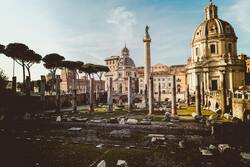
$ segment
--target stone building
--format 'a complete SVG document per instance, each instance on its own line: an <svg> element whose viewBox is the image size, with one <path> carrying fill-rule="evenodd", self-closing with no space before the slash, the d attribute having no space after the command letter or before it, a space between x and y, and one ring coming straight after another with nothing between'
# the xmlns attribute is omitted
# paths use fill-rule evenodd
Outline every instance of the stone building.
<svg viewBox="0 0 250 167"><path fill-rule="evenodd" d="M249 56L246 60L246 73L250 73L250 58Z"/></svg>
<svg viewBox="0 0 250 167"><path fill-rule="evenodd" d="M153 76L154 92L154 97L157 101L160 93L161 95L161 101L166 101L170 100L171 102L172 86L172 75L176 75L176 89L177 101L181 101L185 100L186 88L186 72L185 65L174 65L169 67L166 65L158 64L151 66L152 71L150 76ZM139 86L139 94L143 94L144 92L144 67L138 67L137 70L138 74Z"/></svg>
<svg viewBox="0 0 250 167"><path fill-rule="evenodd" d="M246 75L245 80L246 78L245 82L246 84L249 88L250 91L250 57L247 57L246 62Z"/></svg>
<svg viewBox="0 0 250 167"><path fill-rule="evenodd" d="M63 93L70 93L72 89L73 79L73 72L67 69L63 68L61 71L61 80L60 87ZM80 75L76 77L76 83L77 93L86 93L90 91L90 81L87 76L84 76ZM93 82L94 88L94 90L95 92L97 88L99 92L100 92L104 91L105 81L103 80L94 80L94 84Z"/></svg>
<svg viewBox="0 0 250 167"><path fill-rule="evenodd" d="M110 72L109 72L105 74L106 81L107 84L108 82L109 78L112 78L113 80L113 88L114 94L119 95L126 95L128 91L128 78L130 75L133 79L134 77L132 84L132 88L135 92L135 78L137 78L137 74L136 67L134 61L130 58L130 54L129 50L126 46L122 49L121 56L112 56L108 58L105 59L105 61L106 65L110 68ZM107 85L106 83L106 91L107 89Z"/></svg>
<svg viewBox="0 0 250 167"><path fill-rule="evenodd" d="M193 95L197 90L198 86L201 86L202 97L202 101L203 105L207 105L211 110L215 110L221 108L224 113L226 109L230 102L228 98L232 96L233 92L245 83L244 62L238 58L237 53L237 37L233 28L228 22L221 20L218 16L218 10L217 6L210 2L209 6L205 8L205 20L198 26L193 35L192 44L192 56L188 59L187 68L187 83L189 87L190 94Z"/></svg>

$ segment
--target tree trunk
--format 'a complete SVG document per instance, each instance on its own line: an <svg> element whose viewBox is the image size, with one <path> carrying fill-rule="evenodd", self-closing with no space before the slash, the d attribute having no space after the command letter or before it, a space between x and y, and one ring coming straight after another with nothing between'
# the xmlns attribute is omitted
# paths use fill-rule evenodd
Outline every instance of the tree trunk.
<svg viewBox="0 0 250 167"><path fill-rule="evenodd" d="M26 82L26 93L29 97L30 96L31 86L31 77L30 68L26 67L26 68L28 72L29 77L27 77Z"/></svg>
<svg viewBox="0 0 250 167"><path fill-rule="evenodd" d="M26 78L25 73L25 68L24 61L22 61L23 75L23 88L22 92L25 93L26 87L26 83L25 78L26 80L25 76Z"/></svg>

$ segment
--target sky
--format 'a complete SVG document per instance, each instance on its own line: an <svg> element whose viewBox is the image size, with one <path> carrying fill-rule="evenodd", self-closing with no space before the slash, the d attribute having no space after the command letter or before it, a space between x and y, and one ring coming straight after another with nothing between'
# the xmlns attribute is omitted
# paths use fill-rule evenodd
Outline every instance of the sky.
<svg viewBox="0 0 250 167"><path fill-rule="evenodd" d="M151 54L152 64L162 63L167 65L180 64L185 64L187 59L191 54L191 42L193 33L196 28L204 19L204 8L209 5L209 0L52 0L0 0L0 44L6 45L9 43L18 42L26 44L31 49L43 56L50 53L57 53L64 56L67 60L78 61L82 61L86 63L104 64L104 58L114 55L121 55L121 51L125 44L125 42L130 51L130 56L135 62L136 66L143 66L143 44L142 39L144 34L145 26L149 24L149 32L152 38L151 49ZM250 0L212 0L219 8L219 18L225 20L232 24L238 37L238 54L242 53L250 55L250 15ZM13 74L12 65L12 60L4 55L0 55L0 66L11 80ZM41 63L31 67L31 74L32 80L38 79L48 72ZM20 82L22 79L22 71L20 66L16 65L15 74Z"/></svg>

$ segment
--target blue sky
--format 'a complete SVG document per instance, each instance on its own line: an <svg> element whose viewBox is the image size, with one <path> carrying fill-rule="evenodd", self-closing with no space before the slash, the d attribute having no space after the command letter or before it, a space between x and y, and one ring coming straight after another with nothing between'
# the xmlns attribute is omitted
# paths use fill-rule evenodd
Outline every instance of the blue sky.
<svg viewBox="0 0 250 167"><path fill-rule="evenodd" d="M80 60L88 63L98 63L103 64L105 57L113 55L120 55L121 50L124 46L125 41L137 66L143 65L143 45L142 41L145 25L149 24L152 41L152 64L163 63L168 65L185 63L191 52L191 43L192 35L195 29L204 18L204 8L209 4L209 0L52 0L0 0L0 18L1 22L0 31L0 43L6 45L12 42L20 42L24 43L41 55L55 52L64 56L69 60ZM219 8L219 17L230 22L235 29L236 33L239 38L238 43L238 53L250 54L250 42L249 38L250 34L250 0L214 0L214 2ZM12 76L12 60L0 54L0 68L4 69L5 73L10 77ZM32 79L38 79L41 74L48 73L41 64L32 66ZM21 71L19 66L16 71L19 80L21 80Z"/></svg>

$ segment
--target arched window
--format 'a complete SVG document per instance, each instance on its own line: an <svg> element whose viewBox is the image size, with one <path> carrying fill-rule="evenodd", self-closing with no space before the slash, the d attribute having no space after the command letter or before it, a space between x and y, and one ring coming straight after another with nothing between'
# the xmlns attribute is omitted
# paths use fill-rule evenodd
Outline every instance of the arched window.
<svg viewBox="0 0 250 167"><path fill-rule="evenodd" d="M210 52L213 53L211 54L216 53L216 48L214 44L211 44L210 47Z"/></svg>
<svg viewBox="0 0 250 167"><path fill-rule="evenodd" d="M196 51L196 56L199 56L199 48L197 46Z"/></svg>

